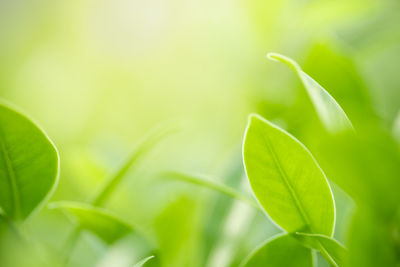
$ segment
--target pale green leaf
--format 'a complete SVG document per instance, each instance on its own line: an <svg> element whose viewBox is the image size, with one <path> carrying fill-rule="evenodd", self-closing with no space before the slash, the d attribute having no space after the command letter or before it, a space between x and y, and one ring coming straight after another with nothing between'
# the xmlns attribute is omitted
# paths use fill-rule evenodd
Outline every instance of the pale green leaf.
<svg viewBox="0 0 400 267"><path fill-rule="evenodd" d="M311 249L305 247L297 240L293 236L287 235L280 235L268 241L258 248L247 257L244 261L241 266L245 267L309 267L313 266L313 258Z"/></svg>
<svg viewBox="0 0 400 267"><path fill-rule="evenodd" d="M299 232L306 232L322 234L329 236L333 233L335 218L335 210L333 196L327 180L322 170L306 147L290 134L279 128L257 115L251 115L244 139L243 150L243 155L246 172L252 188L258 200L273 221L289 233Z"/></svg>
<svg viewBox="0 0 400 267"><path fill-rule="evenodd" d="M141 267L147 262L153 258L154 258L154 256L151 256L147 257L141 260L132 267Z"/></svg>
<svg viewBox="0 0 400 267"><path fill-rule="evenodd" d="M281 62L287 65L297 74L304 86L310 97L320 119L323 124L328 131L333 134L341 132L348 130L353 130L352 124L343 110L333 97L320 85L300 68L300 66L293 60L285 56L275 53L270 53L266 55L270 59L276 61Z"/></svg>
<svg viewBox="0 0 400 267"><path fill-rule="evenodd" d="M58 209L64 210L70 219L77 224L80 229L87 230L94 234L108 244L112 243L132 232L132 227L118 218L113 215L105 209L99 208L85 203L65 201L62 201L49 204L49 208Z"/></svg>
<svg viewBox="0 0 400 267"><path fill-rule="evenodd" d="M176 172L168 171L170 172L163 172L163 176L167 178L185 182L211 189L219 192L225 195L233 198L243 202L257 209L261 209L259 205L251 198L238 191L223 184L213 180L209 177L206 177L198 175L193 175L184 173Z"/></svg>
<svg viewBox="0 0 400 267"><path fill-rule="evenodd" d="M347 252L346 248L337 241L330 237L324 235L316 234L300 233L296 233L296 235L302 243L310 248L314 249L320 252L329 263L334 266L343 266L344 264Z"/></svg>
<svg viewBox="0 0 400 267"><path fill-rule="evenodd" d="M59 158L58 153L53 143L44 132L27 117L4 104L0 103L0 205L5 215L11 219L17 221L26 219L41 203L48 199L56 186L58 180L59 166Z"/></svg>

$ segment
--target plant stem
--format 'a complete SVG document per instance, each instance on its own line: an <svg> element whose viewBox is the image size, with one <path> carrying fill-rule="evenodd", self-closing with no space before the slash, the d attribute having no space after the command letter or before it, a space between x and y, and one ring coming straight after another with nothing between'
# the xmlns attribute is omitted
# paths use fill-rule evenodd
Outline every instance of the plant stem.
<svg viewBox="0 0 400 267"><path fill-rule="evenodd" d="M320 252L322 256L326 259L330 266L337 267L338 267L338 266L335 261L334 261L330 255L326 250L320 242Z"/></svg>

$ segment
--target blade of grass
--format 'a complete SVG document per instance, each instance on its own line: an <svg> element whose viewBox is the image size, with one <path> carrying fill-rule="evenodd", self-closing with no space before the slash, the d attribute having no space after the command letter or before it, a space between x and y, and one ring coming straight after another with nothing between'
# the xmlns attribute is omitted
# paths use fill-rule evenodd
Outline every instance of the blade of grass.
<svg viewBox="0 0 400 267"><path fill-rule="evenodd" d="M114 191L124 178L125 174L145 156L150 152L152 148L156 145L165 137L169 136L169 135L178 131L178 127L169 124L167 125L161 125L155 128L151 131L142 139L128 158L122 166L102 185L93 198L89 203L95 206L101 207L106 200L111 196ZM65 245L63 262L63 266L67 266L69 262L71 256L76 243L80 235L81 230L77 225L71 232L66 241Z"/></svg>
<svg viewBox="0 0 400 267"><path fill-rule="evenodd" d="M150 152L153 147L157 144L165 137L174 132L176 132L176 129L168 125L165 127L159 127L152 131L145 137L139 143L132 153L121 167L107 180L96 194L91 202L93 205L98 206L102 205L108 198L123 179L126 173L135 165L146 155Z"/></svg>
<svg viewBox="0 0 400 267"><path fill-rule="evenodd" d="M211 180L210 178L203 175L194 175L178 172L172 171L169 171L162 173L162 176L168 179L181 181L189 183L195 185L203 187L220 192L221 193L228 196L241 201L261 211L262 211L261 207L259 206L257 202L252 199L233 189L221 183Z"/></svg>

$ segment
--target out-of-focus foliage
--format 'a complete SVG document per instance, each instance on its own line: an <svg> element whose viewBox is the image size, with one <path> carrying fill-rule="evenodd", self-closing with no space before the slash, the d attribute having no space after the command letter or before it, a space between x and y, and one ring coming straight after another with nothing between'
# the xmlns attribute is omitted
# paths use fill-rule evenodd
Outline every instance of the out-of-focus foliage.
<svg viewBox="0 0 400 267"><path fill-rule="evenodd" d="M158 123L173 120L182 122L182 130L145 155L138 166L124 173L126 177L104 203L104 207L120 217L136 231L108 247L91 236L80 237L71 256L69 266L131 266L150 255L156 256L143 266L238 266L255 248L280 231L262 212L219 193L178 181L164 181L158 176L167 170L189 173L202 173L221 178L217 181L245 194L250 191L240 158L242 139L249 113L256 112L291 133L310 150L332 184L337 213L334 237L349 249L349 266L397 266L400 260L400 179L400 147L395 119L400 109L400 30L400 2L396 0L339 0L159 1L102 0L98 1L2 0L0 6L0 97L20 106L44 128L59 149L61 160L60 183L51 200L87 201L99 190L109 173L121 166L142 137ZM0 266L54 266L59 263L72 227L61 213L44 208L21 225L21 233L16 233L4 217L0 217ZM294 58L305 72L330 93L347 114L358 134L331 136L327 133L300 81L285 66L265 60L265 53L275 51ZM318 258L319 267L327 263Z"/></svg>
<svg viewBox="0 0 400 267"><path fill-rule="evenodd" d="M120 220L115 216L104 210L91 206L91 205L73 202L58 202L54 203L51 203L50 208L61 209L65 211L67 215L73 223L77 224L79 228L90 231L101 239L106 243L111 244L128 234L134 230L128 224Z"/></svg>

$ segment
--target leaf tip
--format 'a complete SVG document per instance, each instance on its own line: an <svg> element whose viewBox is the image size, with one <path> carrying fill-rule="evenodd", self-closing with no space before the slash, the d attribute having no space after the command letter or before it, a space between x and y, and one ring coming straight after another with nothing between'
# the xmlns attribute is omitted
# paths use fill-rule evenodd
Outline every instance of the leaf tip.
<svg viewBox="0 0 400 267"><path fill-rule="evenodd" d="M297 62L290 58L281 54L273 52L270 52L266 54L266 56L267 58L273 61L280 62L285 64L289 67L295 71L297 71L301 70L300 66L297 63Z"/></svg>
<svg viewBox="0 0 400 267"><path fill-rule="evenodd" d="M249 124L254 121L264 120L261 116L255 113L251 113L250 115L249 113L248 120Z"/></svg>
<svg viewBox="0 0 400 267"><path fill-rule="evenodd" d="M274 61L279 61L279 57L281 56L280 54L273 52L268 52L266 55L267 59Z"/></svg>

